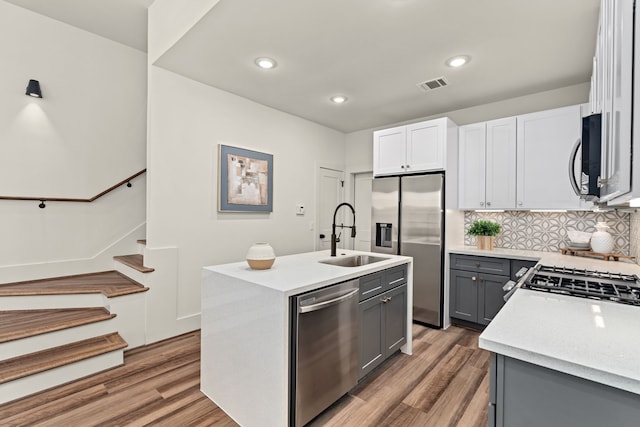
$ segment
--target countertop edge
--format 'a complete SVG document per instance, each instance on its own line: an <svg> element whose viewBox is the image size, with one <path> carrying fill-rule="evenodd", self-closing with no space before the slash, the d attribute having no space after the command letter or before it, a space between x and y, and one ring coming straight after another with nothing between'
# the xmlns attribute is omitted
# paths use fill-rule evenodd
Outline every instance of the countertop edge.
<svg viewBox="0 0 640 427"><path fill-rule="evenodd" d="M582 365L544 355L540 353L513 347L505 344L483 338L479 337L479 347L485 350L563 373L599 383L608 386L631 392L636 394L640 394L640 381L612 373L600 370L596 368Z"/></svg>

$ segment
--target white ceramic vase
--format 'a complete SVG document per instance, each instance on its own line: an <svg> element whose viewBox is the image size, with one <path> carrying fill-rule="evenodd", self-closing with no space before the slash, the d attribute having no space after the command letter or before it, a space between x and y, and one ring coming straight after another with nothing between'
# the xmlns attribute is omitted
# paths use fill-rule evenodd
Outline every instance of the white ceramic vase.
<svg viewBox="0 0 640 427"><path fill-rule="evenodd" d="M246 258L247 262L252 269L261 270L269 269L273 264L275 260L275 253L272 247L267 243L259 242L252 245L249 249L247 253Z"/></svg>
<svg viewBox="0 0 640 427"><path fill-rule="evenodd" d="M606 222L598 222L595 226L597 231L592 234L591 241L591 247L594 252L603 253L612 253L615 243L613 238L608 231L609 227Z"/></svg>

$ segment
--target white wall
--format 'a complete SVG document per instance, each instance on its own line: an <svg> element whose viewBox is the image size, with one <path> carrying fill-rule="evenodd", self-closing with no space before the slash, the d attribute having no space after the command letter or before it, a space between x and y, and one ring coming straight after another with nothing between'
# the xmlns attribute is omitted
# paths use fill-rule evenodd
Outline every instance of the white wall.
<svg viewBox="0 0 640 427"><path fill-rule="evenodd" d="M146 257L150 266L154 267L152 292L162 289L177 299L174 307L166 307L151 316L148 323L153 330L155 320L163 322L162 316L173 309L177 319L190 318L200 313L201 270L203 266L243 260L250 245L258 241L270 242L277 255L312 251L315 234L312 229L316 207L315 182L317 165L323 164L344 165L344 134L194 81L152 65L149 78L148 211ZM217 211L218 158L217 152L219 143L274 154L273 213L221 213ZM152 340L172 335L171 325L162 324L165 330L148 331ZM175 273L172 266L154 265L156 253L158 261L176 256ZM296 216L294 206L300 203L306 207L306 216ZM172 334L184 327L176 324ZM183 328L194 327L192 322Z"/></svg>
<svg viewBox="0 0 640 427"><path fill-rule="evenodd" d="M146 129L146 55L139 51L0 0L0 55L2 59L2 78L0 82L0 196L26 196L90 198L145 167ZM15 277L4 274L9 266L39 264L93 258L101 251L145 222L145 179L141 176L133 189L106 196L93 204L77 203L72 204L48 203L46 209L39 209L36 202L0 201L0 241L0 284ZM39 79L44 97L40 99L25 96L25 90L29 79Z"/></svg>

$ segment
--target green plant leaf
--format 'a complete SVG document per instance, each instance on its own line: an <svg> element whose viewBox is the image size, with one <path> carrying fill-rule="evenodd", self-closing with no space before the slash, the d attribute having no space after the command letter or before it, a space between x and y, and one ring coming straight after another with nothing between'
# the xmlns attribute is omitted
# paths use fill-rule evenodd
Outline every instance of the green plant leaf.
<svg viewBox="0 0 640 427"><path fill-rule="evenodd" d="M474 221L466 233L473 236L494 236L498 235L501 231L501 225L488 220L481 220L483 219Z"/></svg>

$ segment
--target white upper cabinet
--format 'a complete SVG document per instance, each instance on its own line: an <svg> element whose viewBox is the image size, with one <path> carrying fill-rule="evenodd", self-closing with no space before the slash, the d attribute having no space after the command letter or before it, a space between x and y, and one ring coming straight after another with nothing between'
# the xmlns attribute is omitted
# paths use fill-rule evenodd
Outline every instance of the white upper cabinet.
<svg viewBox="0 0 640 427"><path fill-rule="evenodd" d="M632 148L632 121L633 61L634 13L633 0L603 0L601 8L600 29L598 45L605 52L597 51L603 64L601 68L594 69L595 74L602 68L602 81L591 90L602 91L592 95L592 99L601 97L602 126L601 185L600 201L610 201L627 194L631 191Z"/></svg>
<svg viewBox="0 0 640 427"><path fill-rule="evenodd" d="M374 175L381 175L398 173L404 170L406 159L406 128L403 126L377 131L374 132L374 150L373 154L374 164Z"/></svg>
<svg viewBox="0 0 640 427"><path fill-rule="evenodd" d="M485 186L486 162L485 158L486 150L486 125L484 122L459 127L459 192L458 208L472 210L485 208L486 191Z"/></svg>
<svg viewBox="0 0 640 427"><path fill-rule="evenodd" d="M445 169L445 158L446 142L445 138L446 128L446 121L442 120L434 120L410 125L406 126L406 136L407 140L406 147L407 162L405 170L408 172L436 170L441 170Z"/></svg>
<svg viewBox="0 0 640 427"><path fill-rule="evenodd" d="M486 208L502 209L515 208L516 198L516 117L501 119L487 122L486 175Z"/></svg>
<svg viewBox="0 0 640 427"><path fill-rule="evenodd" d="M414 124L387 129L374 132L373 151L373 162L374 176L402 174L429 171L444 170L446 162L447 135L453 123L447 117Z"/></svg>
<svg viewBox="0 0 640 427"><path fill-rule="evenodd" d="M581 112L580 105L517 116L517 192L516 209L580 209L586 207L572 189L571 178L572 164L580 161L580 156L573 156L574 150L581 139Z"/></svg>
<svg viewBox="0 0 640 427"><path fill-rule="evenodd" d="M459 177L460 181L459 196L459 209L515 209L516 191L516 118L513 117L459 127Z"/></svg>

